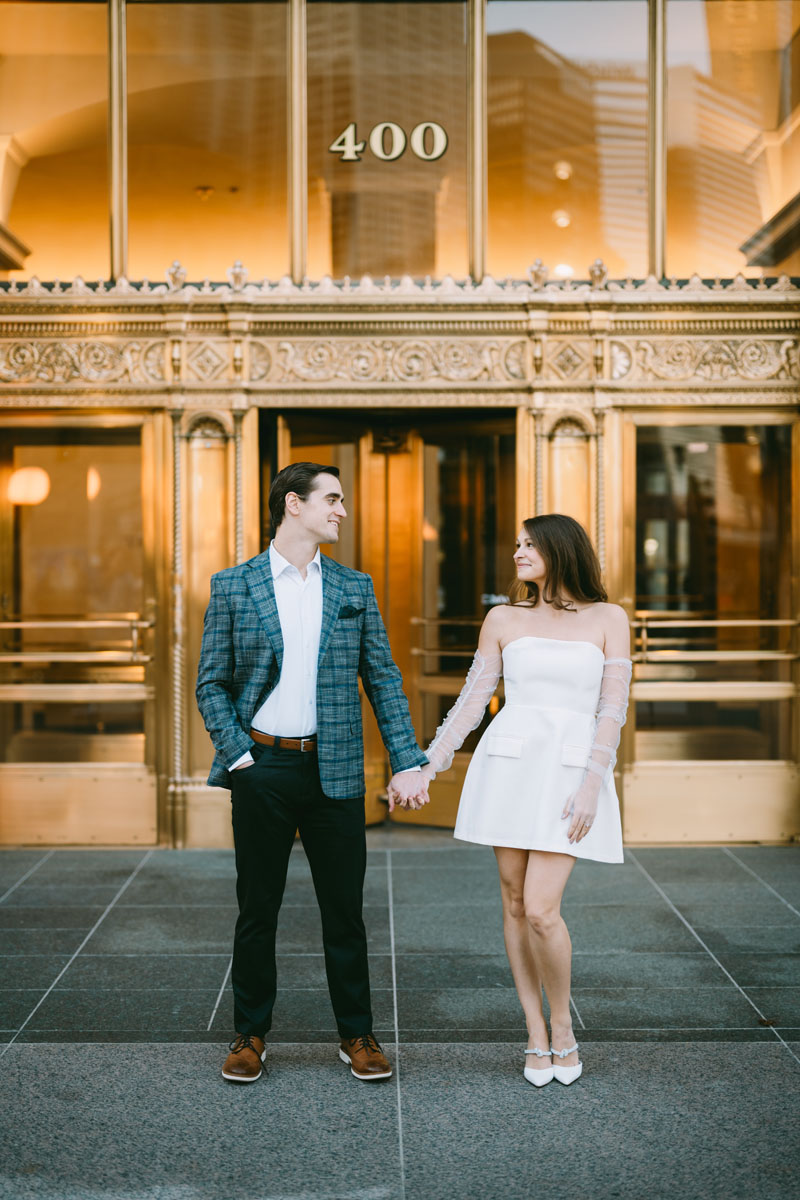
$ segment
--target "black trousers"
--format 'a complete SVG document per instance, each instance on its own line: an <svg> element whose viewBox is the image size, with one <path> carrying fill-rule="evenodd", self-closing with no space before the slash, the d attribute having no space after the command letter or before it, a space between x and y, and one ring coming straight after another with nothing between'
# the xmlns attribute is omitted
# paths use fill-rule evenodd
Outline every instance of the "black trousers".
<svg viewBox="0 0 800 1200"><path fill-rule="evenodd" d="M239 915L235 930L232 975L235 1032L263 1037L270 1028L277 987L275 948L277 921L284 892L290 852L298 829L310 866L322 920L323 949L330 996L340 1036L350 1038L372 1030L366 935L362 915L366 852L364 797L342 800L329 798L322 790L316 753L255 745L253 766L231 772L232 815L236 860Z"/></svg>

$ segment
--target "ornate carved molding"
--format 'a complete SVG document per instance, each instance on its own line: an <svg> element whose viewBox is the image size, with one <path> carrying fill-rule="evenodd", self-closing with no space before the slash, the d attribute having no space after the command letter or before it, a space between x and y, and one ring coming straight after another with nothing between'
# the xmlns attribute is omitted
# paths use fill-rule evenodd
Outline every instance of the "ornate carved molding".
<svg viewBox="0 0 800 1200"><path fill-rule="evenodd" d="M231 343L225 340L204 340L196 342L187 342L185 352L186 369L189 378L206 384L214 380L228 376L231 359Z"/></svg>
<svg viewBox="0 0 800 1200"><path fill-rule="evenodd" d="M473 390L461 389L446 392L434 390L400 390L395 384L395 388L356 391L348 389L341 392L308 388L302 390L276 389L249 395L251 404L263 408L365 409L415 409L432 407L451 408L513 408L520 404L520 394L500 389L480 394Z"/></svg>
<svg viewBox="0 0 800 1200"><path fill-rule="evenodd" d="M746 337L737 339L684 338L680 339L643 339L627 342L612 340L610 348L612 380L650 380L672 382L695 379L712 382L737 378L747 381L800 379L800 364L798 360L798 340L790 338L763 338Z"/></svg>
<svg viewBox="0 0 800 1200"><path fill-rule="evenodd" d="M542 377L547 378L548 374L557 379L569 380L571 382L589 380L593 377L592 358L593 349L591 339L571 339L553 338L548 340L544 348L544 359Z"/></svg>
<svg viewBox="0 0 800 1200"><path fill-rule="evenodd" d="M692 384L671 390L657 389L639 390L635 388L624 392L596 391L593 398L596 407L601 410L640 408L687 409L704 407L713 409L759 407L798 409L798 393L796 388L753 389L748 387L737 390L724 389L696 384Z"/></svg>
<svg viewBox="0 0 800 1200"><path fill-rule="evenodd" d="M250 379L267 380L280 384L292 383L307 384L344 382L358 384L402 383L411 386L436 382L466 383L487 382L524 382L526 378L526 339L504 342L492 339L418 339L347 340L330 338L258 343L254 362L251 352L251 369L258 373Z"/></svg>
<svg viewBox="0 0 800 1200"><path fill-rule="evenodd" d="M79 383L96 384L127 382L163 385L165 377L165 343L161 341L142 342L136 341L115 343L100 339L91 341L33 340L0 343L0 380L4 383L45 383L61 385Z"/></svg>
<svg viewBox="0 0 800 1200"><path fill-rule="evenodd" d="M555 305L548 287L532 290L529 284L489 288L413 284L413 293L394 284L284 289L282 304L262 305L263 287L246 283L237 268L235 290L170 284L159 291L127 288L95 291L85 285L55 294L42 285L0 300L0 403L33 406L154 406L199 408L328 404L352 403L376 408L398 394L403 405L434 404L452 392L447 405L488 404L528 402L533 387L562 405L567 392L583 396L587 405L682 404L708 403L714 395L736 394L735 403L798 403L800 289L706 286L683 289L681 304L643 304L633 313L626 297L638 289L611 283L578 297L579 289L566 288ZM375 296L395 297L395 307L374 307ZM317 298L316 311L305 302L311 292Z"/></svg>
<svg viewBox="0 0 800 1200"><path fill-rule="evenodd" d="M442 301L537 297L557 301L561 298L619 296L649 300L659 297L677 301L687 298L692 302L717 301L721 293L726 299L751 298L754 294L787 295L800 291L793 280L784 274L776 279L747 280L742 274L730 279L707 282L695 274L690 279L661 281L653 276L643 280L610 281L599 259L588 268L588 281L547 281L547 267L530 271L528 281L509 280L499 281L487 275L479 283L471 279L457 281L448 275L440 280L415 280L408 276L375 281L367 274L355 282L348 278L336 282L328 275L317 281L306 280L298 286L287 275L277 281L264 280L248 284L249 270L238 260L227 272L228 283L187 283L185 270L177 260L165 272L166 283L153 285L147 280L132 282L122 277L114 283L87 283L78 275L69 285L56 281L44 283L34 276L29 280L0 283L0 292L9 298L92 299L123 298L127 300L166 298L190 303L210 298L240 302L299 298L320 300L327 304L354 297L376 303L395 298L407 303L417 299Z"/></svg>

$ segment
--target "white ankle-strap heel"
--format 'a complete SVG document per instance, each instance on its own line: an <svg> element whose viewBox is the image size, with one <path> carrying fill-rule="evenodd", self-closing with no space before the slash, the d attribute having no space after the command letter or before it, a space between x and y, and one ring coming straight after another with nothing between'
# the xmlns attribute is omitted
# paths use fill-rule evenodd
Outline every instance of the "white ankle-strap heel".
<svg viewBox="0 0 800 1200"><path fill-rule="evenodd" d="M566 1067L557 1064L553 1066L553 1077L565 1085L569 1085L578 1079L582 1073L583 1065L579 1060L578 1065ZM573 1046L565 1050L557 1051L551 1047L550 1052L556 1059L563 1059L573 1052L577 1052L579 1048L577 1042Z"/></svg>
<svg viewBox="0 0 800 1200"><path fill-rule="evenodd" d="M551 1081L554 1077L554 1068L551 1064L542 1069L536 1069L526 1065L524 1069L524 1076L527 1081L538 1087L542 1087ZM535 1055L538 1059L545 1058L550 1056L550 1051L544 1051L537 1048L526 1049L525 1055Z"/></svg>

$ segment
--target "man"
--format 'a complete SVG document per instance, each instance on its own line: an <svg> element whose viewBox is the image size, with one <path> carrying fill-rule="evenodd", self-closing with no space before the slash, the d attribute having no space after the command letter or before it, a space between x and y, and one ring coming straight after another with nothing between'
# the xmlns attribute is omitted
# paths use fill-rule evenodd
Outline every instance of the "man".
<svg viewBox="0 0 800 1200"><path fill-rule="evenodd" d="M232 974L235 1034L221 1072L226 1080L247 1084L260 1078L276 992L275 935L292 845L298 828L310 866L322 918L324 954L329 990L341 1040L339 1054L359 1080L389 1079L393 1070L373 1034L362 898L366 859L363 748L358 676L373 707L394 773L389 785L389 803L417 807L428 800L420 766L427 761L417 745L399 671L394 663L370 578L320 555L319 543L336 543L346 513L337 468L302 461L278 473L268 495L274 536L267 552L212 577L199 664L197 702L216 752L208 783L231 789L239 913L235 931Z"/></svg>

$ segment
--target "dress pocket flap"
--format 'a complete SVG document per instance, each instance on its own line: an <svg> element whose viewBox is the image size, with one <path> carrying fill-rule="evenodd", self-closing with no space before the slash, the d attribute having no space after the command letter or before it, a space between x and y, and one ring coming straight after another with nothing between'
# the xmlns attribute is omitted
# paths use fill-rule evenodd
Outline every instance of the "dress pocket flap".
<svg viewBox="0 0 800 1200"><path fill-rule="evenodd" d="M590 749L585 746L570 744L565 744L562 746L561 761L562 765L581 767L586 767L589 759Z"/></svg>
<svg viewBox="0 0 800 1200"><path fill-rule="evenodd" d="M487 754L492 755L515 758L521 757L523 744L523 738L508 737L493 735L488 738L487 749Z"/></svg>

